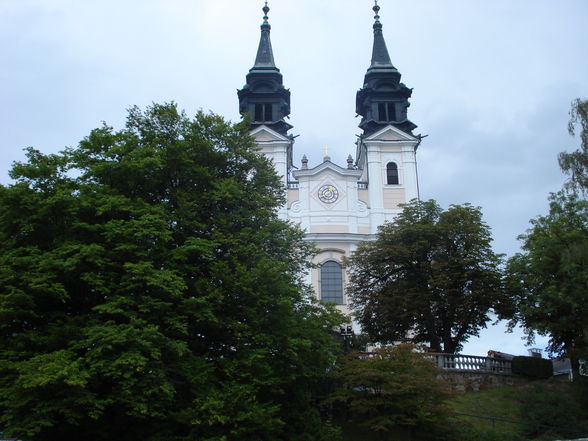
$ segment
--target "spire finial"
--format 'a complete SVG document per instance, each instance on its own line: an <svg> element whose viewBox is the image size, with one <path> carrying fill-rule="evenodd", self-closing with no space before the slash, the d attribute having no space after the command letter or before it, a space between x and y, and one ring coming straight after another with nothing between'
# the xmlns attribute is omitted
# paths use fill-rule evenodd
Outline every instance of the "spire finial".
<svg viewBox="0 0 588 441"><path fill-rule="evenodd" d="M374 17L375 21L374 25L374 29L379 28L381 29L382 26L379 20L380 18L379 13L380 7L378 4L378 0L373 0L376 2L375 3L372 9L373 10L375 14Z"/></svg>
<svg viewBox="0 0 588 441"><path fill-rule="evenodd" d="M353 169L353 159L351 155L348 155L347 161L347 165L348 169Z"/></svg>
<svg viewBox="0 0 588 441"><path fill-rule="evenodd" d="M380 21L378 0L375 0L373 8L375 15L374 17L375 21L373 25L374 39L371 68L380 67L389 67L394 68L391 62L384 39L382 29L383 27Z"/></svg>
<svg viewBox="0 0 588 441"><path fill-rule="evenodd" d="M271 26L268 21L268 13L270 9L266 0L262 9L264 13L263 22L260 27L261 29L261 37L254 68L272 69L277 71L274 61L270 38L270 34Z"/></svg>
<svg viewBox="0 0 588 441"><path fill-rule="evenodd" d="M270 10L267 0L266 2L265 0L265 4L263 8L262 9L264 13L263 20L264 20L264 24L268 23L268 15L267 15Z"/></svg>
<svg viewBox="0 0 588 441"><path fill-rule="evenodd" d="M308 159L306 155L303 155L301 162L302 162L302 169L304 169L304 170L308 169Z"/></svg>

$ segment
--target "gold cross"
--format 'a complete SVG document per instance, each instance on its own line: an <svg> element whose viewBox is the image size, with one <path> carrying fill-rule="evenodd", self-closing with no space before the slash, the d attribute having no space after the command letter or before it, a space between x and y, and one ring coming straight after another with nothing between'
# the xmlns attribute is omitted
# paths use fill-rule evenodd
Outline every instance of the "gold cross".
<svg viewBox="0 0 588 441"><path fill-rule="evenodd" d="M324 156L328 156L328 152L329 148L326 144L323 148L324 152Z"/></svg>

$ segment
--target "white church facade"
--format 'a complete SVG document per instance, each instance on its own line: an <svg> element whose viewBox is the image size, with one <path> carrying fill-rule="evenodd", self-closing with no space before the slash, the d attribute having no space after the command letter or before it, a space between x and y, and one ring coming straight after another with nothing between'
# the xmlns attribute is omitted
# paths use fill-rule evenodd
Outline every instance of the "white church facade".
<svg viewBox="0 0 588 441"><path fill-rule="evenodd" d="M355 158L350 155L344 165L334 164L326 153L322 163L311 166L304 155L301 165L296 166L291 162L295 138L287 133L292 127L283 119L290 114L290 91L283 86L282 75L274 62L266 5L259 46L255 62L246 77L246 84L238 93L241 114L249 114L252 128L251 133L261 153L271 159L287 190L287 202L279 211L280 217L299 225L306 233L305 238L315 244L319 251L313 260L316 265L310 275L310 281L320 301L335 303L344 313L349 313L349 302L344 289L347 279L342 263L345 256L350 256L360 243L374 238L380 225L393 219L401 210L400 205L418 197L418 185L416 152L422 138L412 133L417 126L407 119L408 99L413 91L400 82L401 75L391 62L384 39L378 13L379 5L375 5L374 39L371 64L367 71L362 88L357 92L356 113L363 116L359 126L362 131L357 140Z"/></svg>

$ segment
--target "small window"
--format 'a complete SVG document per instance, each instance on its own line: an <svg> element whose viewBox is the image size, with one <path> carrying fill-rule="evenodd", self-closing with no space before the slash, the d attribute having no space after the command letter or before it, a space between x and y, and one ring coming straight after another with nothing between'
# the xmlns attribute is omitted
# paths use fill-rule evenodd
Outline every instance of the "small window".
<svg viewBox="0 0 588 441"><path fill-rule="evenodd" d="M341 265L334 261L326 261L321 267L320 271L321 279L320 283L321 301L327 303L343 304L343 269Z"/></svg>
<svg viewBox="0 0 588 441"><path fill-rule="evenodd" d="M391 162L387 164L387 184L391 185L398 184L399 184L399 177L397 164L393 162Z"/></svg>

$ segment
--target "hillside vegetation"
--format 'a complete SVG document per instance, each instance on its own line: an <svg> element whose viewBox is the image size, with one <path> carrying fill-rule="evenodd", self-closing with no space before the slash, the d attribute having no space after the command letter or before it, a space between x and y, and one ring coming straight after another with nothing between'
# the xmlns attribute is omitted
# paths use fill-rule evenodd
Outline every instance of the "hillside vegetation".
<svg viewBox="0 0 588 441"><path fill-rule="evenodd" d="M576 384L551 380L544 380L517 386L509 386L481 391L455 394L448 402L448 412L453 415L451 425L434 434L427 431L399 429L389 438L399 441L541 441L567 440L588 437L588 384ZM366 441L378 439L375 435L352 423L342 424L344 441Z"/></svg>
<svg viewBox="0 0 588 441"><path fill-rule="evenodd" d="M571 439L583 437L588 437L588 388L586 384L580 384L556 381L552 380L538 381L523 385L505 387L457 395L450 403L450 410L455 413L457 431L460 435L458 439L462 441L477 440L475 441L498 440L506 441Z"/></svg>

